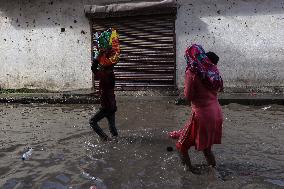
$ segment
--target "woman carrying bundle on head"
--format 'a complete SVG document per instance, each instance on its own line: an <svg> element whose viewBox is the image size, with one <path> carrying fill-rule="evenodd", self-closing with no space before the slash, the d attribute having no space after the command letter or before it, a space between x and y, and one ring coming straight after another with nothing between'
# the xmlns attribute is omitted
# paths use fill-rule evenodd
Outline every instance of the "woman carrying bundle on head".
<svg viewBox="0 0 284 189"><path fill-rule="evenodd" d="M106 141L110 139L107 134L99 127L98 123L102 118L107 118L109 125L109 129L113 137L116 137L118 134L115 124L115 113L117 109L114 91L115 83L115 77L113 69L115 64L119 61L120 49L117 31L112 28L108 29L108 30L101 33L96 33L95 38L94 55L92 64L91 69L95 76L95 78L99 80L99 92L101 104L101 108L99 110L90 120L90 125L94 130L98 134L102 140Z"/></svg>

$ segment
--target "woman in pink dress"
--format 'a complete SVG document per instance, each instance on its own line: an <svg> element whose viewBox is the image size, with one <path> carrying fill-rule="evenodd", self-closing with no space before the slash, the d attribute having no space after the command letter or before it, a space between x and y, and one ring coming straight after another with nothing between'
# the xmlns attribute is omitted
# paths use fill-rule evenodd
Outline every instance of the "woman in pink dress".
<svg viewBox="0 0 284 189"><path fill-rule="evenodd" d="M195 146L195 149L203 152L209 166L216 167L216 164L214 155L211 149L213 144L221 144L223 118L221 108L217 98L217 93L223 89L223 82L216 65L220 58L215 53L211 52L206 53L200 45L195 44L186 49L185 57L187 61L187 65L185 75L185 83L184 94L186 99L191 102L192 115L187 124L185 124L184 128L178 131L174 131L170 133L170 137L178 139L176 146L181 156L182 161L190 170L194 172L188 153L188 151L191 146Z"/></svg>

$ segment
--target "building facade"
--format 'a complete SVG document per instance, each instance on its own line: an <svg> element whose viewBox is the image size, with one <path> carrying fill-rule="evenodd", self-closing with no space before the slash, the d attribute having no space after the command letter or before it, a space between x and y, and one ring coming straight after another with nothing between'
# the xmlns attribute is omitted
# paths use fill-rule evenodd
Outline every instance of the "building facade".
<svg viewBox="0 0 284 189"><path fill-rule="evenodd" d="M280 0L261 0L249 1L245 0L235 1L231 0L197 1L177 0L176 5L176 11L174 25L174 42L175 52L171 55L174 60L174 85L178 88L183 88L185 63L183 55L186 47L193 43L201 44L208 51L215 51L220 57L219 67L225 81L225 90L229 92L248 92L252 91L269 92L284 92L284 39L282 35L284 26L284 2ZM85 5L120 3L128 3L129 1L86 0L34 0L14 1L2 0L0 7L0 66L0 88L39 88L57 91L87 89L92 87L92 74L90 70L92 46L92 21L86 15ZM138 3L142 1L130 1Z"/></svg>

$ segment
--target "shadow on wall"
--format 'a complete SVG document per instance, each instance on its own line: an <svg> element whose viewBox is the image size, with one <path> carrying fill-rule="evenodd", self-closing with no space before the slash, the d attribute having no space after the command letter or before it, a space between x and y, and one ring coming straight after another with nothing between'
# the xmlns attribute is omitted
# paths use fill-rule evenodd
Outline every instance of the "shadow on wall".
<svg viewBox="0 0 284 189"><path fill-rule="evenodd" d="M43 28L48 27L57 27L68 28L72 29L74 27L82 25L82 21L87 22L84 11L84 4L94 4L99 1L93 0L1 0L0 14L4 19L4 24L6 23L11 25L19 30L23 29L27 30L39 27Z"/></svg>
<svg viewBox="0 0 284 189"><path fill-rule="evenodd" d="M38 27L58 27L62 26L62 28L67 27L71 28L71 29L77 25L80 25L80 21L85 17L84 9L84 5L91 4L96 4L103 5L113 3L137 2L141 2L141 0L1 0L0 13L5 18L4 23L9 23L17 29L32 29ZM154 0L147 0L152 1Z"/></svg>
<svg viewBox="0 0 284 189"><path fill-rule="evenodd" d="M182 0L178 0L178 18L182 19L177 21L177 36L184 36L189 35L198 37L198 39L203 38L205 39L211 37L214 31L208 31L208 24L201 20L201 18L208 17L215 18L210 22L212 23L220 22L219 23L225 22L222 17L254 16L263 15L270 15L273 17L278 14L280 15L276 20L284 20L284 1L280 0L226 0L204 1L198 1L186 3ZM243 19L243 26L249 28L249 24ZM228 29L231 27L229 23L227 25ZM213 45L215 44L215 40L213 40ZM187 43L189 42L187 39Z"/></svg>
<svg viewBox="0 0 284 189"><path fill-rule="evenodd" d="M4 23L9 23L17 29L30 29L38 27L54 27L71 28L78 26L84 17L84 4L105 4L121 2L121 3L128 2L141 2L141 0L121 0L117 1L113 0L48 0L1 0L0 13L5 18ZM250 16L272 14L284 13L284 2L280 0L232 0L198 1L186 3L182 0L177 0L178 8L178 14L186 18L183 23L180 23L180 35L195 34L200 35L205 38L208 31L207 29L208 25L199 18L203 17L215 17L218 21L222 22L222 19L217 17L228 16ZM151 2L155 0L147 0Z"/></svg>
<svg viewBox="0 0 284 189"><path fill-rule="evenodd" d="M17 29L31 29L37 27L59 27L59 26L72 28L77 25L80 25L80 21L84 18L84 10L83 6L86 4L107 4L116 2L141 2L141 0L121 0L117 1L113 0L48 0L1 0L0 12L5 19L4 23L9 23ZM180 24L181 29L179 34L196 34L205 36L208 32L207 28L207 24L200 19L202 17L215 17L218 21L222 22L222 19L217 17L228 16L248 16L272 14L284 13L284 1L280 0L227 0L201 1L197 1L186 3L182 0L177 0L179 12L177 13L184 17L188 17L184 22ZM147 0L151 2L155 0Z"/></svg>
<svg viewBox="0 0 284 189"><path fill-rule="evenodd" d="M207 24L200 19L203 17L216 17L217 20L221 22L222 21L221 17L226 16L232 16L230 17L239 16L248 16L267 15L284 14L284 1L280 0L229 0L199 1L184 3L186 2L182 0L178 0L177 2L178 14L182 15L179 17L185 17L189 18L182 23L184 31L184 34L189 33L193 34L200 33L206 33L208 32L207 28ZM283 17L278 19L284 20Z"/></svg>

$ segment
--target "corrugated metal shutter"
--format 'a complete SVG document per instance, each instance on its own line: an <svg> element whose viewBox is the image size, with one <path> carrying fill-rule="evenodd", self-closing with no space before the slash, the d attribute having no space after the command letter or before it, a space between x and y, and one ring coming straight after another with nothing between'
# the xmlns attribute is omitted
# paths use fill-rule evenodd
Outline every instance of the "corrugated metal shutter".
<svg viewBox="0 0 284 189"><path fill-rule="evenodd" d="M129 17L107 18L97 18L92 20L92 40L94 40L93 36L96 31L102 31L108 28L112 27L116 28L120 36L121 54L120 62L115 66L116 84L116 90L140 90L162 88L169 88L173 89L175 86L175 15L169 14L171 15L161 15L139 16ZM95 87L97 88L98 84L96 80Z"/></svg>

